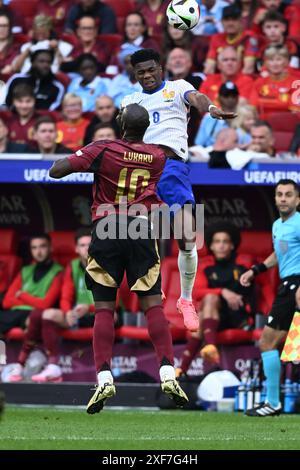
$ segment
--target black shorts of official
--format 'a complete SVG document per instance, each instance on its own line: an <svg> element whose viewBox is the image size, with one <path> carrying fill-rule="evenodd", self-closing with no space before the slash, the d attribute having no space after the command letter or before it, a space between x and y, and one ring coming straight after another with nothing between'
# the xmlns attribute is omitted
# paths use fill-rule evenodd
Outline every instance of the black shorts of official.
<svg viewBox="0 0 300 470"><path fill-rule="evenodd" d="M297 288L300 286L300 275L296 275L294 276L290 276L282 279L278 289L276 297L274 301L270 312L268 318L267 326L274 329L279 330L288 331L294 315L296 308L296 301L295 296Z"/></svg>
<svg viewBox="0 0 300 470"><path fill-rule="evenodd" d="M237 310L232 310L228 305L225 299L221 298L220 321L218 330L221 331L227 329L237 329L242 328L248 324L249 315L243 307Z"/></svg>
<svg viewBox="0 0 300 470"><path fill-rule="evenodd" d="M31 312L31 310L21 310L15 309L17 310L10 310L0 311L0 336L5 334L11 330L13 328L18 327L24 329L26 325L26 321L29 316Z"/></svg>
<svg viewBox="0 0 300 470"><path fill-rule="evenodd" d="M124 220L116 221L116 239L99 239L97 235L95 225L92 235L92 239L89 250L89 256L86 271L86 282L87 288L93 292L94 301L115 301L117 290L121 284L125 272L130 290L136 293L140 296L145 296L161 294L160 261L157 246L157 242L151 235L151 227L149 221L141 219L140 223L144 234L144 238L131 239L129 237L125 239L119 236L121 230L124 236ZM129 218L127 226L132 222L133 218Z"/></svg>

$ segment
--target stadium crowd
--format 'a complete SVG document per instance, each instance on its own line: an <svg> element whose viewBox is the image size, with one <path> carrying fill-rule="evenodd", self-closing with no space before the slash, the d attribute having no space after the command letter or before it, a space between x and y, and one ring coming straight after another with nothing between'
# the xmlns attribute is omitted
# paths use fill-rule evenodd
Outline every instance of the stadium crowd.
<svg viewBox="0 0 300 470"><path fill-rule="evenodd" d="M73 151L92 141L95 126L104 123L118 133L115 117L124 96L141 89L135 78L129 56L140 48L151 48L161 53L164 67L164 77L168 80L185 79L225 110L238 112L238 118L232 121L214 121L209 115L201 116L193 108L189 124L189 144L192 148L191 157L200 156L212 160L210 167L225 166L235 168L236 159L244 159L251 150L250 160L255 152L273 158L281 151L291 151L293 155L300 156L298 119L300 108L299 90L300 38L300 3L296 0L288 2L277 0L236 0L232 2L221 0L199 0L201 13L200 22L192 31L180 31L167 24L166 11L168 0L78 0L74 3L69 0L12 0L8 1L0 0L0 78L4 82L0 94L1 136L1 152L31 152L60 153L67 148ZM37 139L36 125L39 119L49 115L56 124L56 148L44 149ZM272 134L273 148L270 154L255 143L253 132L258 128L257 120L262 121ZM214 152L215 144L226 156L216 160ZM278 124L279 116L289 130L283 135ZM225 153L233 149L239 152L235 158L227 157Z"/></svg>

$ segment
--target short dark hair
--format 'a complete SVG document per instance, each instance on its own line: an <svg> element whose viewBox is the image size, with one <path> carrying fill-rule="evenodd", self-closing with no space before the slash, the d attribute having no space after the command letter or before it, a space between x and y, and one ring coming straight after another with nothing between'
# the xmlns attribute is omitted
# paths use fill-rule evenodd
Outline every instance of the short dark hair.
<svg viewBox="0 0 300 470"><path fill-rule="evenodd" d="M280 185L292 185L299 196L300 192L300 189L298 185L294 180L290 179L281 179L276 183L275 188L275 193L277 188Z"/></svg>
<svg viewBox="0 0 300 470"><path fill-rule="evenodd" d="M114 127L109 123L102 123L104 122L97 124L93 129L93 137L97 131L103 129L108 128L113 130L116 135L116 131Z"/></svg>
<svg viewBox="0 0 300 470"><path fill-rule="evenodd" d="M97 59L93 54L89 53L82 53L76 60L76 64L77 68L81 67L81 66L83 62L88 60L94 63L97 69L99 68L99 64Z"/></svg>
<svg viewBox="0 0 300 470"><path fill-rule="evenodd" d="M37 119L34 125L34 131L37 131L40 126L41 125L45 123L48 124L54 124L56 127L56 122L54 118L48 115L44 116L42 116Z"/></svg>
<svg viewBox="0 0 300 470"><path fill-rule="evenodd" d="M237 6L233 4L231 5L229 5L224 8L223 7L222 15L222 19L237 19L241 18L242 14L242 13L241 9Z"/></svg>
<svg viewBox="0 0 300 470"><path fill-rule="evenodd" d="M29 243L30 243L35 239L44 239L48 241L51 245L51 238L49 234L47 233L42 232L38 233L38 232L30 236L30 238Z"/></svg>
<svg viewBox="0 0 300 470"><path fill-rule="evenodd" d="M38 49L30 54L30 59L32 64L35 59L36 59L39 54L45 53L49 55L51 59L51 62L53 62L55 54L53 50L49 49Z"/></svg>
<svg viewBox="0 0 300 470"><path fill-rule="evenodd" d="M76 230L75 235L75 242L77 243L80 238L87 236L91 236L91 228L87 227L80 227L80 228Z"/></svg>
<svg viewBox="0 0 300 470"><path fill-rule="evenodd" d="M234 225L228 222L224 221L221 221L209 226L207 229L205 238L207 247L209 251L213 240L214 235L217 233L227 233L229 236L234 246L234 250L236 251L240 243L240 230Z"/></svg>
<svg viewBox="0 0 300 470"><path fill-rule="evenodd" d="M273 133L273 130L271 126L268 121L264 120L256 120L252 126L253 127L267 127L270 131L271 132Z"/></svg>
<svg viewBox="0 0 300 470"><path fill-rule="evenodd" d="M148 111L142 106L138 104L134 103L126 106L123 111L121 118L121 123L123 123L125 130L129 130L134 131L135 134L143 135L150 124L150 120Z"/></svg>
<svg viewBox="0 0 300 470"><path fill-rule="evenodd" d="M272 11L268 11L264 17L261 24L263 25L267 22L279 22L287 26L287 22L283 15L279 12L270 10Z"/></svg>
<svg viewBox="0 0 300 470"><path fill-rule="evenodd" d="M30 97L35 99L34 91L32 87L28 84L24 83L20 83L13 88L12 95L12 100L16 99L20 99L26 97Z"/></svg>
<svg viewBox="0 0 300 470"><path fill-rule="evenodd" d="M142 49L138 51L137 51L131 55L131 64L134 68L137 64L151 60L153 60L158 64L160 64L160 56L158 52L157 52L153 49Z"/></svg>

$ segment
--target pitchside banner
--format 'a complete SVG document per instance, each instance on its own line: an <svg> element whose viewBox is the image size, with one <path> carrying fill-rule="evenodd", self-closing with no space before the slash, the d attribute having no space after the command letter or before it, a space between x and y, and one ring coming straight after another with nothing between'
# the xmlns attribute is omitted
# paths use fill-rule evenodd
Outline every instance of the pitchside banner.
<svg viewBox="0 0 300 470"><path fill-rule="evenodd" d="M159 380L157 360L153 349L150 345L132 344L116 344L113 351L112 372L117 382L119 380L129 382L158 382ZM95 372L92 348L88 343L84 343L63 341L61 345L59 364L62 368L64 381L87 382L95 382ZM258 359L260 355L258 348L252 345L243 345L231 347L221 347L221 368L232 371L238 375L249 369L250 363L252 359ZM196 357L192 362L189 372L190 377L200 376L210 371L210 367L203 363L203 358ZM17 361L18 353L20 349L20 343L10 342L7 346L7 363L12 363ZM182 355L185 345L174 345L175 367L180 367Z"/></svg>
<svg viewBox="0 0 300 470"><path fill-rule="evenodd" d="M25 237L30 236L33 232L59 230L74 230L82 226L90 226L91 222L90 210L91 202L91 185L79 185L25 184L4 184L0 185L0 228L14 228ZM221 186L207 185L203 186L199 185L193 188L197 203L204 204L205 225L209 225L219 221L230 221L242 230L270 230L273 220L277 217L274 207L274 187L250 186Z"/></svg>
<svg viewBox="0 0 300 470"><path fill-rule="evenodd" d="M264 164L252 163L248 164L246 168L238 171L225 169L209 169L206 163L189 163L190 169L190 176L192 185L273 185L281 179L286 178L293 179L295 182L300 183L300 167L298 163L292 164ZM2 160L0 163L0 183L39 183L68 184L85 184L93 182L93 175L88 173L75 173L58 180L49 177L48 171L53 162L44 160L38 161L24 160Z"/></svg>

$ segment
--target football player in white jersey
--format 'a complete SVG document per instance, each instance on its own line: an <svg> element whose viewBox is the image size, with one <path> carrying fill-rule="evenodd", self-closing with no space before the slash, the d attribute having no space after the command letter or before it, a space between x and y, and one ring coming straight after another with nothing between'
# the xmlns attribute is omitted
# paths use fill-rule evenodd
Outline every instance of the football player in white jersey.
<svg viewBox="0 0 300 470"><path fill-rule="evenodd" d="M137 103L146 108L150 116L150 124L144 136L144 142L161 145L167 158L166 165L158 186L158 195L170 207L174 204L178 204L182 208L174 214L173 227L177 233L182 233L182 238L178 240L179 249L178 264L180 273L181 289L181 296L177 302L177 309L182 314L186 328L191 331L199 331L199 319L192 301L192 293L197 267L196 235L193 228L195 225L191 207L195 205L195 201L189 177L189 167L185 164L188 158L187 129L189 110L190 105L196 107L200 113L209 112L212 117L218 119L230 119L236 117L234 113L225 112L213 105L207 97L199 92L185 80L163 81L159 54L151 49L143 49L134 53L131 57L131 62L134 69L135 75L143 90L127 96L123 99L122 108L132 103ZM185 228L181 227L185 220ZM190 226L190 230L185 229ZM184 218L182 213L184 209Z"/></svg>

